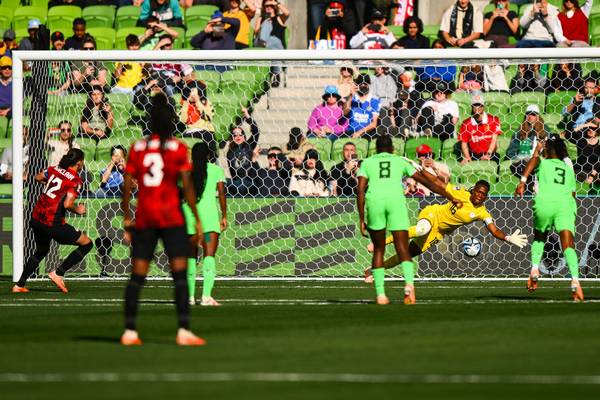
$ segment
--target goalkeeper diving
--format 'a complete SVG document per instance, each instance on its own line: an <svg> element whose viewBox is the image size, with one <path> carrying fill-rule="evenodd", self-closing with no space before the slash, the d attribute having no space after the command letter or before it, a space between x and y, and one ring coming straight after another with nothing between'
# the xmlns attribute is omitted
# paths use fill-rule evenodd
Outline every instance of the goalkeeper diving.
<svg viewBox="0 0 600 400"><path fill-rule="evenodd" d="M468 190L460 186L456 186L450 183L446 184L446 191L463 204L463 208L458 208L451 202L427 206L420 211L416 225L410 227L408 233L410 242L409 247L410 256L415 257L425 252L430 248L443 240L444 236L450 234L460 227L476 221L483 221L491 234L496 238L507 242L520 248L524 247L527 243L526 235L521 233L517 228L512 234L507 235L495 225L493 218L484 205L490 189L489 183L484 180L479 180L474 187ZM395 255L384 261L384 268L392 268L399 264L399 256ZM374 280L369 267L365 272L365 282L370 283ZM393 242L392 235L386 239L386 245ZM366 246L369 252L373 252L373 243Z"/></svg>

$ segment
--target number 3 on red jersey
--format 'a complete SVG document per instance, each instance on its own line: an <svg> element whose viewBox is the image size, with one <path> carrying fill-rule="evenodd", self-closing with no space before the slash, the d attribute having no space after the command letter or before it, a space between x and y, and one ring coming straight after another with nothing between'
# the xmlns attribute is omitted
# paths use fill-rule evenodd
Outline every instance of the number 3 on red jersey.
<svg viewBox="0 0 600 400"><path fill-rule="evenodd" d="M162 182L164 175L163 171L164 167L164 162L162 157L160 153L148 153L144 155L143 164L144 167L148 167L148 171L143 177L143 182L146 187L155 187L159 186Z"/></svg>

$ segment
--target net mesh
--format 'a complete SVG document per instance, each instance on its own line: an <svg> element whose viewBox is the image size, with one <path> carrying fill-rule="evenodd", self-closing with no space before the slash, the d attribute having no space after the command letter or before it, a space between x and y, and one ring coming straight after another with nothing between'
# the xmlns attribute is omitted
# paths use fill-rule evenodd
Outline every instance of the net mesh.
<svg viewBox="0 0 600 400"><path fill-rule="evenodd" d="M519 227L532 236L531 199L516 200L511 196L537 138L555 132L566 138L577 175L578 211L576 243L584 278L598 278L598 191L599 152L596 137L597 64L587 59L539 61L531 60L474 60L466 62L441 61L279 62L166 63L161 61L139 62L34 62L32 75L25 82L24 124L29 132L29 174L25 204L26 220L42 188L33 182L33 175L49 165L55 164L70 146L82 148L86 157L82 198L88 209L86 216L67 216L70 223L83 230L95 241L95 248L72 273L82 276L96 276L103 271L116 277L129 272L129 247L124 243L120 210L120 146L127 150L133 142L149 132L147 112L151 95L159 91L167 93L179 117L177 136L189 146L202 139L218 152L218 163L226 172L230 228L222 234L217 258L219 275L237 277L358 277L370 263L366 240L358 232L355 202L356 173L359 162L375 152L370 139L382 134L393 135L396 153L422 163L450 181L468 187L481 178L491 182L491 196L485 205L506 234ZM418 260L420 278L509 278L527 275L530 253L494 239L480 222L459 229ZM405 182L411 223L424 206L444 202L440 197L429 196L426 189L409 180ZM551 276L562 277L568 272L561 261L557 236L551 236L546 247L544 267ZM477 237L483 245L480 256L467 258L461 244L466 237ZM54 247L45 263L46 270L53 270L71 249ZM166 257L159 251L152 274L163 277L168 269ZM302 161L310 149L318 151L317 174ZM346 96L359 95L366 82L369 88L362 102L349 102L349 115L344 110ZM495 122L500 133L489 157L482 143L488 144ZM462 165L460 139L467 141L472 161ZM25 227L25 258L33 252L32 233ZM484 103L484 120L469 119L478 111L471 104ZM480 128L484 134L469 140L466 131ZM242 144L231 136L239 129L246 135ZM357 86L351 82L360 74L370 77ZM310 136L300 143L294 143L297 133ZM430 156L434 163L418 157L417 152ZM374 113L378 113L378 123L370 125ZM395 277L399 269L388 272Z"/></svg>

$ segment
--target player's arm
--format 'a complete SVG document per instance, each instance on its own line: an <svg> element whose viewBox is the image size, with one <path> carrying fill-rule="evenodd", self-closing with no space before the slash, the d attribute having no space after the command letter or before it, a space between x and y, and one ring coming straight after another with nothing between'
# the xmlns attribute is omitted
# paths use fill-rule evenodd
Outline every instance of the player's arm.
<svg viewBox="0 0 600 400"><path fill-rule="evenodd" d="M527 238L525 234L521 234L520 229L516 229L512 234L508 235L506 234L496 226L491 218L487 219L486 217L485 223L488 230L494 237L500 240L505 241L518 247L523 248L527 243Z"/></svg>
<svg viewBox="0 0 600 400"><path fill-rule="evenodd" d="M184 199L192 211L195 219L196 225L196 233L198 237L199 242L201 242L203 237L203 231L200 219L197 211L196 204L196 195L192 181L191 175L191 171L181 171L181 180L182 182Z"/></svg>
<svg viewBox="0 0 600 400"><path fill-rule="evenodd" d="M67 191L66 197L63 203L65 209L70 211L76 214L81 215L85 214L86 210L86 209L85 205L81 204L75 204L75 199L76 201L77 195L73 192L69 191L68 193Z"/></svg>
<svg viewBox="0 0 600 400"><path fill-rule="evenodd" d="M221 211L221 230L225 230L227 227L227 206L225 188L225 183L223 182L218 182L217 187L218 194L220 207Z"/></svg>
<svg viewBox="0 0 600 400"><path fill-rule="evenodd" d="M366 237L367 236L365 220L365 194L367 186L368 180L365 176L358 176L357 200L357 204L359 216L361 234Z"/></svg>
<svg viewBox="0 0 600 400"><path fill-rule="evenodd" d="M422 184L432 191L445 197L459 208L463 207L462 206L462 202L450 194L446 189L445 184L436 177L421 168L416 171L412 176L416 181Z"/></svg>
<svg viewBox="0 0 600 400"><path fill-rule="evenodd" d="M540 140L537 145L530 159L527 164L520 181L515 190L515 195L522 197L525 190L525 185L529 177L533 172L539 165L540 161L540 154L542 150L546 140Z"/></svg>
<svg viewBox="0 0 600 400"><path fill-rule="evenodd" d="M35 176L35 181L39 183L46 184L47 182L47 171L45 170L40 172Z"/></svg>

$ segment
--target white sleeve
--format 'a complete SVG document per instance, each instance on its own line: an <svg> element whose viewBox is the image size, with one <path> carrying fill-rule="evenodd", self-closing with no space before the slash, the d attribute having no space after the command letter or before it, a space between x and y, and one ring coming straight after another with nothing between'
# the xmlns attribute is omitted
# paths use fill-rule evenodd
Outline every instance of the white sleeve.
<svg viewBox="0 0 600 400"><path fill-rule="evenodd" d="M567 40L563 33L562 26L559 19L558 20L558 16L553 17L553 24L554 26L552 28L554 32L554 36L555 40L559 43L563 42Z"/></svg>
<svg viewBox="0 0 600 400"><path fill-rule="evenodd" d="M450 30L450 21L451 13L453 6L450 7L450 8L446 10L442 17L442 19L440 25L440 31L447 32L451 31Z"/></svg>
<svg viewBox="0 0 600 400"><path fill-rule="evenodd" d="M528 23L529 24L532 19L531 15L532 7L534 6L530 5L525 10L525 11L519 21L521 27L525 27Z"/></svg>
<svg viewBox="0 0 600 400"><path fill-rule="evenodd" d="M356 49L361 47L367 39L363 32L361 31L360 31L352 37L349 43L351 48Z"/></svg>
<svg viewBox="0 0 600 400"><path fill-rule="evenodd" d="M451 115L454 117L458 118L459 116L459 108L457 103L453 101L452 100L451 107Z"/></svg>
<svg viewBox="0 0 600 400"><path fill-rule="evenodd" d="M473 32L479 33L483 33L483 16L482 12L478 9L474 9L473 22Z"/></svg>
<svg viewBox="0 0 600 400"><path fill-rule="evenodd" d="M580 7L581 11L589 18L593 5L593 0L587 0L585 4L584 5Z"/></svg>

